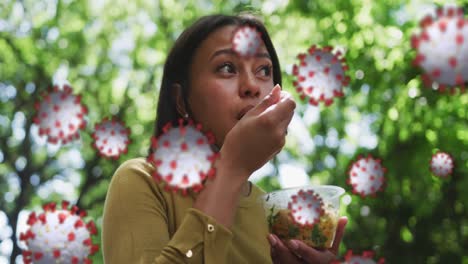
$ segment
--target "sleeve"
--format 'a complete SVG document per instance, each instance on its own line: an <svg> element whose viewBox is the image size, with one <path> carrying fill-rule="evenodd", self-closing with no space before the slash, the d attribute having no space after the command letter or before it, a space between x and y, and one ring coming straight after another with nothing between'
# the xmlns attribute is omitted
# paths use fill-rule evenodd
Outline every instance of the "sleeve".
<svg viewBox="0 0 468 264"><path fill-rule="evenodd" d="M104 262L113 264L126 263L154 264L177 263L203 263L210 264L226 262L233 235L231 231L217 222L211 217L196 209L192 208L187 209L185 216L181 224L172 237L169 237L167 212L167 205L161 192L149 173L139 165L126 162L115 173L110 184L105 202L102 229L102 243Z"/></svg>

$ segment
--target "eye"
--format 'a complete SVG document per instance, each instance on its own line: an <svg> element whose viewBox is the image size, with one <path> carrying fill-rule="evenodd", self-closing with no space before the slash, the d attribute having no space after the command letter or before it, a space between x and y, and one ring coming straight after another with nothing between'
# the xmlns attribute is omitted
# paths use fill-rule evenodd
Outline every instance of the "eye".
<svg viewBox="0 0 468 264"><path fill-rule="evenodd" d="M235 73L235 68L233 64L229 62L226 62L224 63L217 68L217 71L223 73Z"/></svg>
<svg viewBox="0 0 468 264"><path fill-rule="evenodd" d="M258 73L259 71L262 75L263 76L267 77L271 76L272 70L272 66L270 65L264 65L260 67Z"/></svg>

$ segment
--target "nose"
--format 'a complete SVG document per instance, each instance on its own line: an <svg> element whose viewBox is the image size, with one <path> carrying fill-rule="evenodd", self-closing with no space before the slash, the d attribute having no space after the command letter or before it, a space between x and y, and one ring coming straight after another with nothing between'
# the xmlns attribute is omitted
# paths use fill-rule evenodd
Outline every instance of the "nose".
<svg viewBox="0 0 468 264"><path fill-rule="evenodd" d="M260 95L260 85L258 84L254 74L245 73L241 79L239 90L239 94L241 98L248 97L259 97Z"/></svg>

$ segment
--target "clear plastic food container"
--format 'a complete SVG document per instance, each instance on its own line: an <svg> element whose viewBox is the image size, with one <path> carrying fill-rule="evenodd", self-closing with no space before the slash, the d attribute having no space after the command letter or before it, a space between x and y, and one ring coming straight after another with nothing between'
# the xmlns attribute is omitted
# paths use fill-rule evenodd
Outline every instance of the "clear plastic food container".
<svg viewBox="0 0 468 264"><path fill-rule="evenodd" d="M270 232L274 234L284 242L293 239L301 240L311 247L318 248L331 248L334 239L339 217L340 197L345 192L343 188L337 186L325 185L319 186L304 186L284 189L265 194L261 198L265 211L267 221L269 225Z"/></svg>

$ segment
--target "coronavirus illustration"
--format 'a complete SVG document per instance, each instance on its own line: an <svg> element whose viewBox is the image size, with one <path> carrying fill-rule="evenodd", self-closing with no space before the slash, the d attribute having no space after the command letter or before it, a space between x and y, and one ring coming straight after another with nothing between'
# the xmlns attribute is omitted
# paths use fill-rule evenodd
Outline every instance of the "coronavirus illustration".
<svg viewBox="0 0 468 264"><path fill-rule="evenodd" d="M448 177L452 172L454 167L454 164L453 159L450 154L443 152L438 151L440 152L438 152L432 156L430 163L430 169L433 174L439 177L444 178Z"/></svg>
<svg viewBox="0 0 468 264"><path fill-rule="evenodd" d="M56 144L57 143L66 143L74 139L79 138L79 130L84 129L86 125L84 118L87 113L87 109L81 102L81 96L72 94L72 88L65 84L61 90L58 86L54 86L49 92L42 95L42 99L35 103L35 107L37 114L32 121L39 127L39 135L46 135L48 142Z"/></svg>
<svg viewBox="0 0 468 264"><path fill-rule="evenodd" d="M437 83L438 90L442 92L449 88L460 87L463 92L465 89L465 85L468 81L468 19L464 18L463 9L451 6L446 6L438 9L435 17L429 15L422 19L421 24L421 32L412 36L412 46L416 51L417 55L412 63L422 68L424 72L422 79L424 83L427 87L433 87L433 83ZM456 89L451 89L453 93Z"/></svg>
<svg viewBox="0 0 468 264"><path fill-rule="evenodd" d="M345 255L345 260L342 262L336 261L333 263L353 264L382 264L386 263L384 258L380 258L376 261L375 262L374 257L375 253L372 251L365 251L360 255L354 255L352 250L348 250L346 254Z"/></svg>
<svg viewBox="0 0 468 264"><path fill-rule="evenodd" d="M257 52L262 40L261 35L254 27L248 26L242 26L237 29L234 34L232 39L232 43L233 49L237 54L241 56L248 57L255 55Z"/></svg>
<svg viewBox="0 0 468 264"><path fill-rule="evenodd" d="M293 65L292 74L296 77L293 83L302 100L308 98L308 102L313 105L317 105L320 101L324 102L326 106L330 105L335 97L341 97L344 95L342 90L344 86L348 85L350 79L346 74L348 67L345 62L344 58L340 52L334 52L332 47L319 48L314 45L309 48L307 53L298 54L299 64Z"/></svg>
<svg viewBox="0 0 468 264"><path fill-rule="evenodd" d="M100 155L104 157L118 159L122 153L127 153L127 148L130 141L129 137L130 135L130 130L121 122L115 119L104 118L101 122L95 125L95 129L92 136L94 140L93 146L97 149Z"/></svg>
<svg viewBox="0 0 468 264"><path fill-rule="evenodd" d="M361 195L362 197L369 196L375 196L377 192L383 190L385 182L385 178L384 176L386 169L381 164L381 160L373 158L370 154L366 157L359 156L357 160L353 163L349 169L347 183L352 186L353 193Z"/></svg>
<svg viewBox="0 0 468 264"><path fill-rule="evenodd" d="M158 137L152 137L152 150L147 160L154 165L155 169L153 176L156 181L164 183L164 187L167 191L180 192L185 196L190 189L198 193L203 187L203 183L205 179L209 179L215 177L215 169L213 165L219 154L212 149L211 145L215 143L215 139L212 133L208 132L202 132L202 128L200 124L196 124L190 119L185 125L183 120L179 120L179 126L174 126L169 122L163 129L163 133Z"/></svg>
<svg viewBox="0 0 468 264"><path fill-rule="evenodd" d="M27 249L22 251L23 259L26 264L31 263L39 264L62 263L69 263L73 264L84 263L93 263L88 257L98 251L99 247L92 243L92 236L97 234L97 230L93 221L86 222L82 219L86 216L86 212L81 210L75 206L69 207L68 201L63 201L60 210L55 203L44 204L42 213L31 212L26 223L29 227L26 232L20 234L20 240L25 242Z"/></svg>
<svg viewBox="0 0 468 264"><path fill-rule="evenodd" d="M290 211L291 216L294 221L301 226L310 227L319 222L321 216L324 215L324 204L322 198L312 190L301 190L296 194L291 196L291 198L288 204L288 208Z"/></svg>

